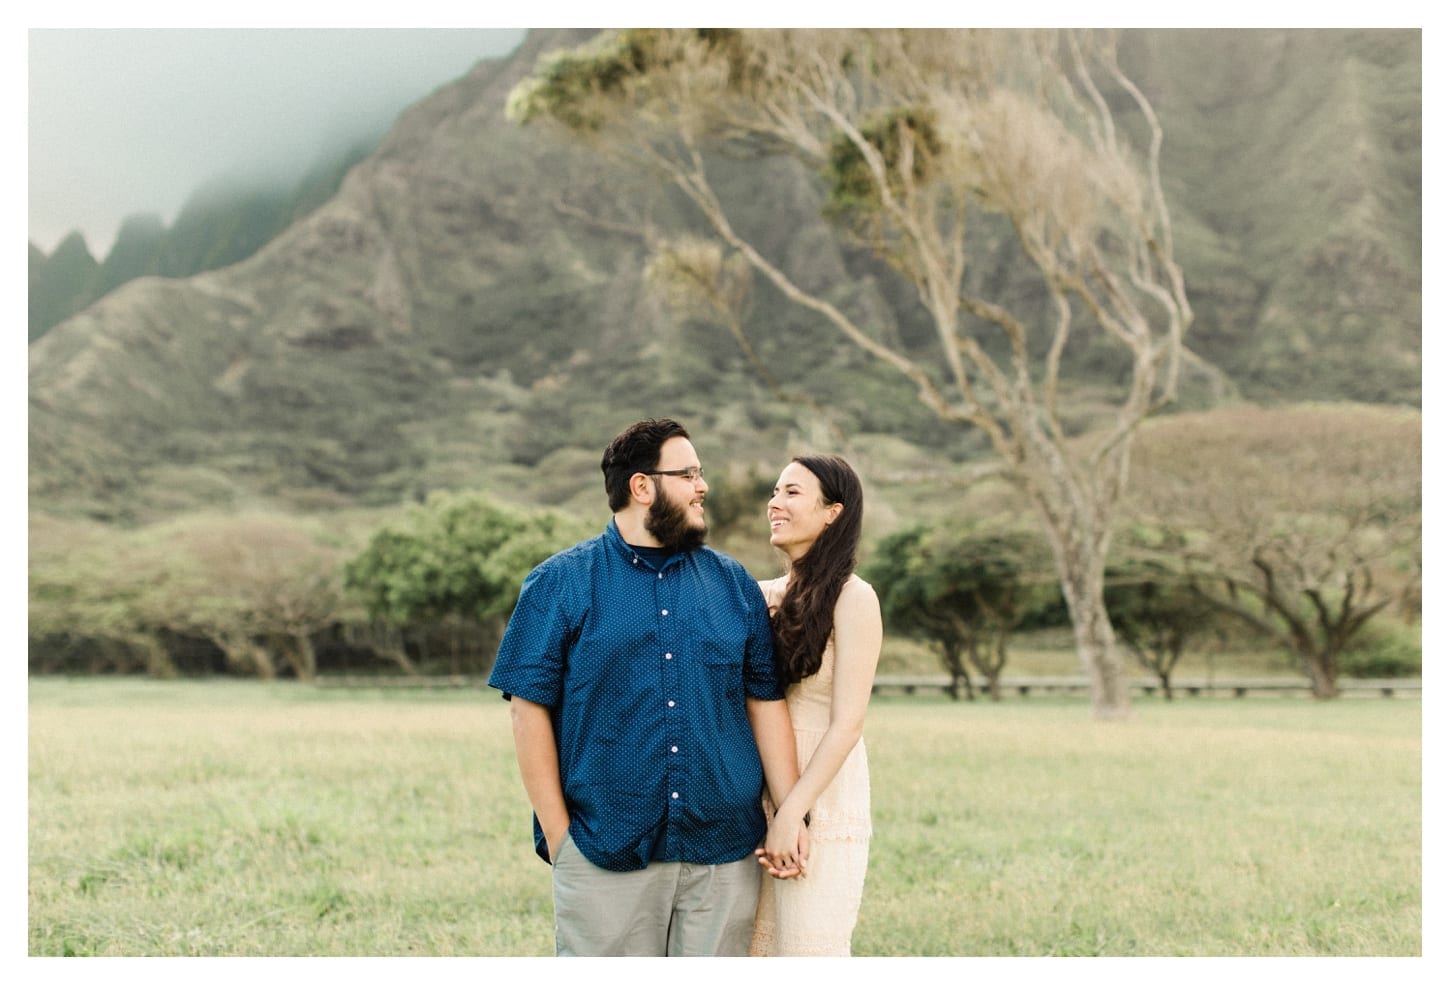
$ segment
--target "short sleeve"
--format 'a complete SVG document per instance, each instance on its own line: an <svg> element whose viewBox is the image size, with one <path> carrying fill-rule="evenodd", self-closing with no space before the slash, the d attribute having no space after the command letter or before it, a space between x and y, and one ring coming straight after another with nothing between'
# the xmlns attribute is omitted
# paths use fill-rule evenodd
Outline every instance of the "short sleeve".
<svg viewBox="0 0 1450 985"><path fill-rule="evenodd" d="M779 681L775 660L772 631L765 599L758 584L746 574L743 580L743 593L746 600L746 618L750 628L744 662L745 690L751 698L770 701L783 700L785 695Z"/></svg>
<svg viewBox="0 0 1450 985"><path fill-rule="evenodd" d="M544 562L527 576L501 642L488 683L508 697L516 696L550 708L559 706L562 698L563 676L568 642L575 632L575 621L570 614L564 574L557 563Z"/></svg>

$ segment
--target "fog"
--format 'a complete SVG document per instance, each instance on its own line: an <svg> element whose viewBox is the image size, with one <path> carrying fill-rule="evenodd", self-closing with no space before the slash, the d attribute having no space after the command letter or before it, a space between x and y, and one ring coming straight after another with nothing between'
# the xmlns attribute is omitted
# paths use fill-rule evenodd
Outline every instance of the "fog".
<svg viewBox="0 0 1450 985"><path fill-rule="evenodd" d="M325 152L340 149L345 138L386 128L401 110L469 70L480 58L505 56L522 41L523 29L321 28L147 28L123 29L55 28L28 31L29 240L48 252L70 231L80 229L98 260L107 252L124 217L153 212L169 225L193 190L222 176L277 177L290 185ZM1006 7L971 12L977 26L1043 26L1072 21L1125 27L1143 14L1139 5L1111 0L1090 10L1055 0L1031 0ZM1308 26L1302 4L1227 2L1193 16L1196 27ZM943 14L940 4L906 0L853 19L905 26L935 26ZM718 23L741 17L762 26L787 14L787 8L742 0L713 12ZM1355 15L1361 26L1404 26L1422 21L1393 0ZM678 8L632 4L611 11L614 18L648 23L678 18ZM548 22L562 15L547 4L526 9L531 20ZM817 9L804 19L821 25L830 15ZM1163 14L1157 26L1173 26L1174 15ZM398 11L426 15L425 4ZM1427 57L1427 74L1438 63Z"/></svg>
<svg viewBox="0 0 1450 985"><path fill-rule="evenodd" d="M169 225L194 189L222 176L280 180L288 188L325 153L338 149L357 137L385 130L403 109L465 73L481 59L506 55L523 40L523 29L92 29L33 29L28 33L29 240L47 253L71 231L81 230L94 256L103 259L125 217L141 213L157 214Z"/></svg>

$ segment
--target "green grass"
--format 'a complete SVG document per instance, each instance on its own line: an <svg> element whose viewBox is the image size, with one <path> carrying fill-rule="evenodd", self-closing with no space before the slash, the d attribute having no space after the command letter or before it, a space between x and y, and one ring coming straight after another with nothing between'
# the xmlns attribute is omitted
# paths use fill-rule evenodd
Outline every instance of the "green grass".
<svg viewBox="0 0 1450 985"><path fill-rule="evenodd" d="M864 955L1359 955L1412 956L1421 954L1421 706L1419 700L1138 701L1129 723L1094 723L1083 698L954 703L933 697L875 699L868 723L876 834L855 949ZM548 868L533 856L504 703L491 691L328 690L282 683L32 679L29 698L29 953L33 955L545 955L553 951Z"/></svg>
<svg viewBox="0 0 1450 985"><path fill-rule="evenodd" d="M1420 704L1389 701L1316 704L1303 699L1188 703L1138 702L1133 722L1114 726L1087 721L1083 702L1045 699L967 708L900 698L873 707L871 752L877 831L857 944L863 952L882 954L1068 955L1411 955L1420 950Z"/></svg>

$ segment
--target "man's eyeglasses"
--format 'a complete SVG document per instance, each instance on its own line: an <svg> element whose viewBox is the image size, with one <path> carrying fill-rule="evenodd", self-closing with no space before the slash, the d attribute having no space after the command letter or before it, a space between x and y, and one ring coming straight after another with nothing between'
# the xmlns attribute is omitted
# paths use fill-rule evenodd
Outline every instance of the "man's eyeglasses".
<svg viewBox="0 0 1450 985"><path fill-rule="evenodd" d="M692 484L703 477L703 469L700 467L690 467L681 469L652 471L643 473L649 475L672 476L677 476L687 478Z"/></svg>

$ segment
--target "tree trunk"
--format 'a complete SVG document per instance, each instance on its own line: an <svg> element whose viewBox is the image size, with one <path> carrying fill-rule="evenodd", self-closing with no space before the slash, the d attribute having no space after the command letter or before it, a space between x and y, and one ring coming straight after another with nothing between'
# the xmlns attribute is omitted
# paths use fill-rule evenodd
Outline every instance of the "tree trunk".
<svg viewBox="0 0 1450 985"><path fill-rule="evenodd" d="M159 640L148 634L142 634L135 637L135 644L143 655L147 671L150 676L169 679L177 677L178 673L169 653Z"/></svg>
<svg viewBox="0 0 1450 985"><path fill-rule="evenodd" d="M379 657L392 661L407 675L417 677L421 673L406 653L406 639L404 630L381 623L369 623L362 626L357 626L350 624L345 627L345 639L351 644L366 647Z"/></svg>
<svg viewBox="0 0 1450 985"><path fill-rule="evenodd" d="M961 656L961 646L942 640L940 644L942 651L942 662L951 679L949 692L953 700L960 700L963 690L968 700L975 700L975 694L971 679Z"/></svg>
<svg viewBox="0 0 1450 985"><path fill-rule="evenodd" d="M968 701L975 701L976 695L974 687L969 676L964 672L954 673L952 678L951 691L954 700L960 700L960 695L964 692Z"/></svg>
<svg viewBox="0 0 1450 985"><path fill-rule="evenodd" d="M991 643L992 659L986 660L979 649L977 642L973 641L969 646L970 663L982 674L986 681L985 692L992 701L1001 702L1000 677L1006 661L1005 645L1008 633L1002 629L994 633Z"/></svg>
<svg viewBox="0 0 1450 985"><path fill-rule="evenodd" d="M1077 579L1064 579L1063 589L1072 619L1076 649L1090 684L1093 715L1099 720L1119 721L1131 716L1131 702L1128 684L1102 594L1100 580L1095 591Z"/></svg>
<svg viewBox="0 0 1450 985"><path fill-rule="evenodd" d="M995 672L987 675L987 692L991 700L995 702L1000 702L1002 698L1000 686L1000 672Z"/></svg>
<svg viewBox="0 0 1450 985"><path fill-rule="evenodd" d="M1171 631L1159 637L1158 645L1155 651L1155 664L1164 692L1165 700L1171 701L1173 697L1171 681L1172 673L1181 658L1183 646L1183 634Z"/></svg>
<svg viewBox="0 0 1450 985"><path fill-rule="evenodd" d="M1340 696L1336 676L1330 668L1332 659L1326 654L1315 653L1305 655L1304 663L1311 683L1311 694L1316 699L1331 699Z"/></svg>
<svg viewBox="0 0 1450 985"><path fill-rule="evenodd" d="M259 679L268 680L274 679L276 675L275 665L267 649L248 636L217 631L210 634L210 638L223 652L228 667L244 673L254 673Z"/></svg>
<svg viewBox="0 0 1450 985"><path fill-rule="evenodd" d="M401 643L395 647L380 645L373 647L374 653L381 657L391 661L395 664L406 674L413 677L421 676L420 672L407 655Z"/></svg>
<svg viewBox="0 0 1450 985"><path fill-rule="evenodd" d="M1098 513L1093 517L1058 512L1046 497L1038 490L1035 500L1053 551L1060 585L1073 626L1075 648L1090 687L1093 717L1106 721L1123 721L1131 716L1131 696L1121 657L1104 599L1104 577L1108 539L1105 526L1111 503L1101 495L1097 500ZM1077 498L1065 492L1060 498L1068 503ZM1058 462L1057 472L1066 473L1067 469ZM1066 480L1061 480L1062 488L1068 489Z"/></svg>
<svg viewBox="0 0 1450 985"><path fill-rule="evenodd" d="M290 645L288 649L289 658L300 681L310 682L316 679L316 654L309 634L305 632L292 633L290 639Z"/></svg>

